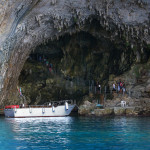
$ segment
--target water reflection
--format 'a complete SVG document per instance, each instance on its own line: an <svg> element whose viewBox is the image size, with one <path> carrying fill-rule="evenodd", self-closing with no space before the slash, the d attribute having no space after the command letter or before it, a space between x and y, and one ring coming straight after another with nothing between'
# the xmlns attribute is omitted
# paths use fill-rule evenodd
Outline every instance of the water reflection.
<svg viewBox="0 0 150 150"><path fill-rule="evenodd" d="M72 124L73 120L73 118L69 117L56 117L51 118L7 118L6 121L7 123L11 124L13 132L25 132L26 130L32 132L38 132L42 133L43 132L56 133L60 133L65 130L67 132L69 132L71 128L70 124Z"/></svg>
<svg viewBox="0 0 150 150"><path fill-rule="evenodd" d="M13 149L73 149L131 149L149 149L150 147L149 142L150 144L150 118L137 118L117 117L113 118L109 117L103 118L97 118L75 117L58 117L54 118L11 118L3 119L1 123L4 131L5 129L5 134L2 133L1 135L5 135L5 139L1 137L0 143L1 145L1 139L3 144L5 140L11 145L14 146ZM9 149L6 145L5 149ZM8 137L10 140L9 142Z"/></svg>
<svg viewBox="0 0 150 150"><path fill-rule="evenodd" d="M67 135L70 131L71 129L71 125L74 119L71 117L54 117L50 118L7 118L6 121L9 124L11 124L12 130L12 131L16 133L14 137L14 139L20 141L20 142L24 142L35 146L41 143L40 146L45 147L52 143L63 144L65 145L69 143L70 141Z"/></svg>

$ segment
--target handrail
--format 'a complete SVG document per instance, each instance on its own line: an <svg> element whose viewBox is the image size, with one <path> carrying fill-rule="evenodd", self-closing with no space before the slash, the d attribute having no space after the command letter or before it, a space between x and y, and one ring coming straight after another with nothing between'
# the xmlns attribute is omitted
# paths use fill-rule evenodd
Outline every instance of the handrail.
<svg viewBox="0 0 150 150"><path fill-rule="evenodd" d="M52 103L50 104L59 103L57 104L62 103L68 102L69 104L69 102L73 103L73 100L62 100L60 101L52 101L44 103L45 106L45 104L50 105L48 104Z"/></svg>
<svg viewBox="0 0 150 150"><path fill-rule="evenodd" d="M32 107L36 108L49 107L55 106L56 107L60 105L64 105L66 101L67 102L70 104L73 104L73 100L62 100L60 101L53 101L47 102L42 105L27 105L21 108L34 108Z"/></svg>

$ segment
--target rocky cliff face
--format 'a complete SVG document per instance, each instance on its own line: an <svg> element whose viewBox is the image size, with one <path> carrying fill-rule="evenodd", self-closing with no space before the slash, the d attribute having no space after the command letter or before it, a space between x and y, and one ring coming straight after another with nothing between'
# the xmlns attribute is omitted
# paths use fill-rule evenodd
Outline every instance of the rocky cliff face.
<svg viewBox="0 0 150 150"><path fill-rule="evenodd" d="M103 81L106 80L108 83L111 73L113 77L120 75L129 70L133 64L139 64L148 62L150 51L149 53L150 38L149 34L150 12L150 2L147 0L122 1L124 0L104 0L100 1L96 0L81 0L83 1L75 0L74 1L68 0L24 0L7 0L0 2L0 55L0 79L1 103L5 102L7 103L9 99L15 99L17 90L18 79L25 63L30 54L41 44L47 44L53 41L56 43L60 43L61 39L65 42L60 46L65 47L62 50L63 54L62 61L61 72L65 77L66 75L73 76L80 76L86 75L85 79L92 75L91 79ZM83 35L87 36L82 41L80 45L79 42L75 37L79 39ZM65 38L67 34L72 41L72 46ZM80 58L84 62L75 62L76 58ZM79 73L80 70L84 70L86 68L91 71L85 71ZM56 47L50 50L54 52L57 48ZM149 74L147 72L147 78L149 78ZM69 63L69 65L64 65L65 63ZM87 68L85 64L89 65ZM81 35L75 35L79 33ZM86 54L84 54L86 48ZM73 56L77 56L74 59ZM139 72L138 68L136 71Z"/></svg>

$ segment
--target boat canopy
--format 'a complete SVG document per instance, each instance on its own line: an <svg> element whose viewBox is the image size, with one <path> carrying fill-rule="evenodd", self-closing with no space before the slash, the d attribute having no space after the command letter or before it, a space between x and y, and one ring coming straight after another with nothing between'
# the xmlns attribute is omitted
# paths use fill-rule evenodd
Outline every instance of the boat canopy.
<svg viewBox="0 0 150 150"><path fill-rule="evenodd" d="M19 108L19 105L9 105L4 107L6 108L4 109L10 109L15 108Z"/></svg>

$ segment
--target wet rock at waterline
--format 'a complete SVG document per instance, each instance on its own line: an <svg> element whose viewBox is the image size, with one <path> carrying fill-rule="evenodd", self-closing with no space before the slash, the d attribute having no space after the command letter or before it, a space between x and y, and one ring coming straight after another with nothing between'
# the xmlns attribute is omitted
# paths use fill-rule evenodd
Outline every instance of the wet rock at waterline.
<svg viewBox="0 0 150 150"><path fill-rule="evenodd" d="M112 115L119 116L141 116L141 115L145 116L149 116L150 114L150 101L147 99L143 99L139 100L141 104L137 105L137 100L135 99L131 99L131 98L125 101L127 102L127 103L125 107L121 107L121 100L118 104L118 100L111 100L111 105L106 104L110 102L107 101L105 106L102 108L97 107L95 101L94 103L86 101L81 105L80 105L78 113L83 116L108 116ZM132 105L130 102L128 101L132 101Z"/></svg>

